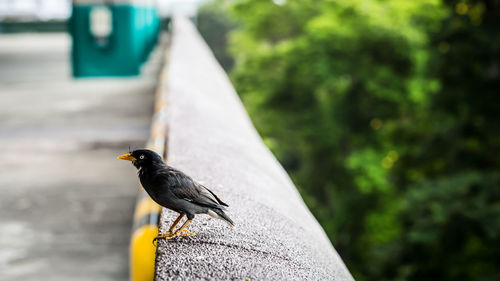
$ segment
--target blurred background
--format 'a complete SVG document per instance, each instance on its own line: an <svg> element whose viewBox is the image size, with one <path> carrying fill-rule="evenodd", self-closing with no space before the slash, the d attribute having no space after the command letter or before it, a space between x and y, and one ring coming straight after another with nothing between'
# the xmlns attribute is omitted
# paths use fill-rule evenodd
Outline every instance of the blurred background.
<svg viewBox="0 0 500 281"><path fill-rule="evenodd" d="M81 280L123 280L127 275L126 255L136 191L136 176L126 164L114 161L130 145L143 146L148 135L154 91L162 61L160 30L167 30L170 16L178 13L191 17L232 81L261 136L289 174L356 280L500 280L500 0L327 0L323 1L281 0L151 1L135 31L122 30L109 12L114 1L105 2L93 12L85 8L91 1L45 0L0 0L0 236L0 280L55 280L52 272L57 271L59 280L76 279L75 272L82 275ZM82 31L77 17L97 26ZM94 37L68 35L79 31ZM74 261L85 264L85 269L75 265Z"/></svg>

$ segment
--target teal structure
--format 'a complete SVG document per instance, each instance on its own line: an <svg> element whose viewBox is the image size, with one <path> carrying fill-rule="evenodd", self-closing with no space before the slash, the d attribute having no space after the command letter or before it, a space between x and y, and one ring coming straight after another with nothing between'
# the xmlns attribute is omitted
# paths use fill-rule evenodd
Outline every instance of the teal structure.
<svg viewBox="0 0 500 281"><path fill-rule="evenodd" d="M69 28L72 38L72 69L74 77L122 76L134 76L139 74L142 63L147 60L149 54L157 43L160 29L160 19L154 5L140 5L129 3L112 4L94 3L88 4L80 4L76 1L73 5L72 14L69 24ZM99 9L109 11L111 27L108 35L99 37L93 34L91 26L91 14L93 9Z"/></svg>

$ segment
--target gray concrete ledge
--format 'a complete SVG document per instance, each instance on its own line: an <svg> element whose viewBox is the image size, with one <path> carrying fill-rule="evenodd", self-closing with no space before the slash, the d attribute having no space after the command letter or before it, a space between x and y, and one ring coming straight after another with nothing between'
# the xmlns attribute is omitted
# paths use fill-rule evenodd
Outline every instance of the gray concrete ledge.
<svg viewBox="0 0 500 281"><path fill-rule="evenodd" d="M309 280L354 280L331 244L321 227L307 208L287 174L263 143L250 121L239 99L227 77L191 23L182 17L174 20L174 28L167 72L168 76L164 97L168 103L168 163L182 170L211 189L230 205L230 215L237 225L233 230L223 222L204 215L198 215L188 229L196 233L196 237L182 238L159 242L156 264L156 280ZM173 211L163 209L160 230L165 231L176 216Z"/></svg>

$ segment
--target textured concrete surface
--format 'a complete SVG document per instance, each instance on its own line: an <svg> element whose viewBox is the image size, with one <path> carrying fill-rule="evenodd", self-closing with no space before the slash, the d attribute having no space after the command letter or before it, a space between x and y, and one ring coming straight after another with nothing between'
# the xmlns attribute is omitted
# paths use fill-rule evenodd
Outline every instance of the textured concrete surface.
<svg viewBox="0 0 500 281"><path fill-rule="evenodd" d="M74 80L70 77L69 53L70 49L70 37L64 34L19 34L0 36L0 280L126 280L128 275L128 249L134 204L137 192L137 179L127 163L117 160L116 156L126 151L129 144L142 147L149 134L149 128L158 71L162 62L158 52L150 62L141 77L126 79L96 79Z"/></svg>
<svg viewBox="0 0 500 281"><path fill-rule="evenodd" d="M188 227L197 236L185 238L180 237L167 241L160 241L157 253L156 280L352 280L351 275L327 238L323 230L307 208L288 176L260 139L226 76L190 22L184 19L176 19L169 58L167 86L165 96L168 102L169 126L168 163L184 171L211 189L230 205L230 216L235 222L236 226L233 230L223 222L204 215L197 215L192 224ZM166 230L175 217L175 212L163 209L160 230Z"/></svg>

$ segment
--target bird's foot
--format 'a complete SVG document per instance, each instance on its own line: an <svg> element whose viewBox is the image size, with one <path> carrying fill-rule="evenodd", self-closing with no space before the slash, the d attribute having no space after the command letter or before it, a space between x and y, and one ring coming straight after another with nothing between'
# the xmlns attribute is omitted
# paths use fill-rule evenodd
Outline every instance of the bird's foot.
<svg viewBox="0 0 500 281"><path fill-rule="evenodd" d="M184 237L191 236L195 236L195 234L186 229L182 229L178 234L180 236Z"/></svg>
<svg viewBox="0 0 500 281"><path fill-rule="evenodd" d="M185 237L191 236L195 236L195 234L186 229L182 229L175 232L169 231L160 234L156 237L155 237L152 242L156 247L156 241L160 239L169 240L178 236Z"/></svg>
<svg viewBox="0 0 500 281"><path fill-rule="evenodd" d="M152 243L156 246L156 241L160 239L163 239L168 240L173 238L177 236L176 234L169 231L169 232L159 234L158 236L153 239Z"/></svg>

